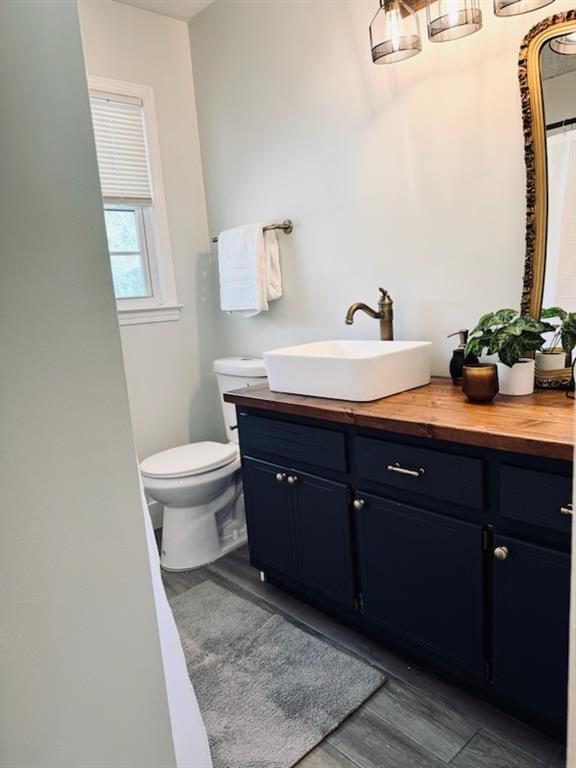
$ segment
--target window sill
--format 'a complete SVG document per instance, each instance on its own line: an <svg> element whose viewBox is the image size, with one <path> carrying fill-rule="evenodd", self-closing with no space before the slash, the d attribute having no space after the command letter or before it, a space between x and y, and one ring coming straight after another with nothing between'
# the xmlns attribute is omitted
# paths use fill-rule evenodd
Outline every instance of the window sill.
<svg viewBox="0 0 576 768"><path fill-rule="evenodd" d="M142 308L118 309L119 325L132 325L162 322L172 322L180 320L182 305L176 304L174 305L166 305Z"/></svg>

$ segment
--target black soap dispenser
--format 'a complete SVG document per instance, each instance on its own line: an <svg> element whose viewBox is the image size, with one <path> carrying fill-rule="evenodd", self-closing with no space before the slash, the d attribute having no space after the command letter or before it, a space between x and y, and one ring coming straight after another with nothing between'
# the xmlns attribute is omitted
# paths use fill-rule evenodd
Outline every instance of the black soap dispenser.
<svg viewBox="0 0 576 768"><path fill-rule="evenodd" d="M479 362L477 357L472 354L465 356L465 350L468 339L469 331L464 329L456 332L449 335L448 338L458 335L460 339L460 344L453 352L449 367L450 375L454 384L461 385L463 374L463 365L476 364Z"/></svg>

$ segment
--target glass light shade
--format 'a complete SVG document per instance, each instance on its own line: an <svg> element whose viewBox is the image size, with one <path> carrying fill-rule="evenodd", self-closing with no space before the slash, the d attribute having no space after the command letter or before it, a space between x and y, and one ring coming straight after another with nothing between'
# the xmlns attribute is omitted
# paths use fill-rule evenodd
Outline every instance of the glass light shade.
<svg viewBox="0 0 576 768"><path fill-rule="evenodd" d="M428 33L429 39L433 42L442 42L452 40L472 34L482 28L482 13L479 6L480 0L426 0L427 11Z"/></svg>
<svg viewBox="0 0 576 768"><path fill-rule="evenodd" d="M576 55L576 31L568 34L560 36L550 41L550 47L555 53L567 55Z"/></svg>
<svg viewBox="0 0 576 768"><path fill-rule="evenodd" d="M494 13L498 16L512 16L527 13L546 6L552 3L555 0L494 0Z"/></svg>
<svg viewBox="0 0 576 768"><path fill-rule="evenodd" d="M370 25L370 40L373 62L378 64L393 63L409 58L419 53L422 48L418 17L403 0L380 0L380 6Z"/></svg>

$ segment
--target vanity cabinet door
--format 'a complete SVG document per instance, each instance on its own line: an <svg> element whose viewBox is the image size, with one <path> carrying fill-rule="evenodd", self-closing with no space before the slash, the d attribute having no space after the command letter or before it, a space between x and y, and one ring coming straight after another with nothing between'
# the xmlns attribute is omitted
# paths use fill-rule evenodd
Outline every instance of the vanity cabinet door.
<svg viewBox="0 0 576 768"><path fill-rule="evenodd" d="M482 530L479 526L456 520L367 494L357 493L361 508L358 513L360 573L365 617L371 622L421 647L441 662L459 667L480 676L484 673L483 609L482 565L483 561Z"/></svg>
<svg viewBox="0 0 576 768"><path fill-rule="evenodd" d="M297 546L298 576L301 583L333 602L352 610L354 605L354 587L352 557L352 543L349 493L346 485L299 472L292 475L298 479L294 487L294 502Z"/></svg>
<svg viewBox="0 0 576 768"><path fill-rule="evenodd" d="M292 506L292 494L287 483L288 471L285 467L245 458L243 475L250 557L253 565L261 570L268 568L278 573L295 578L297 573Z"/></svg>
<svg viewBox="0 0 576 768"><path fill-rule="evenodd" d="M506 537L496 536L494 542L493 576L494 634L494 685L496 693L516 703L557 722L565 721L567 702L569 597L570 581L570 557L566 554Z"/></svg>

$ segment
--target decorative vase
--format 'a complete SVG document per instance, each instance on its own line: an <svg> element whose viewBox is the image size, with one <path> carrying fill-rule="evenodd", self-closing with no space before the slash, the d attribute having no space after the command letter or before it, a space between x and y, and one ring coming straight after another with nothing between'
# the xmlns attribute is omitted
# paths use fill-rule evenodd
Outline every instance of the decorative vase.
<svg viewBox="0 0 576 768"><path fill-rule="evenodd" d="M501 394L507 395L520 396L532 394L534 391L534 383L535 363L534 359L524 358L510 368L499 361L497 364L498 368L499 390Z"/></svg>
<svg viewBox="0 0 576 768"><path fill-rule="evenodd" d="M560 370L565 368L566 354L562 349L558 350L556 349L549 352L536 352L536 369L543 371L547 371Z"/></svg>

